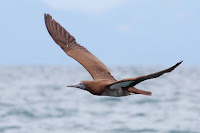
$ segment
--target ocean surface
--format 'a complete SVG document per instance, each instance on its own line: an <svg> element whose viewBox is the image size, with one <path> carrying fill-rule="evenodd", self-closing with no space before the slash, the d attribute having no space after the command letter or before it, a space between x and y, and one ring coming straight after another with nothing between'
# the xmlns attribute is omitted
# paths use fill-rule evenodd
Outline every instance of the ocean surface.
<svg viewBox="0 0 200 133"><path fill-rule="evenodd" d="M119 98L102 96L96 96L92 95L88 92L74 88L67 88L66 85L75 83L82 80L91 80L89 73L81 67L53 66L14 66L10 67L0 66L0 133L200 133L200 67L188 67L180 66L174 71L164 75L156 79L149 80L141 83L136 86L139 89L147 90L152 92L152 96L134 95ZM138 76L156 72L168 67L114 67L110 68L112 75L118 79Z"/></svg>

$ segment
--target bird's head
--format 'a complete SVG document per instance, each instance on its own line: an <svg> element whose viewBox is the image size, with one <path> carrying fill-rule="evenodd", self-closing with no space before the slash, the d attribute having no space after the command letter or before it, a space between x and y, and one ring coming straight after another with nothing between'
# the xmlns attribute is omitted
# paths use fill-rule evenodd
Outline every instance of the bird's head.
<svg viewBox="0 0 200 133"><path fill-rule="evenodd" d="M71 85L66 86L69 87L73 87L78 88L84 90L86 89L86 87L83 82L78 82L77 84Z"/></svg>

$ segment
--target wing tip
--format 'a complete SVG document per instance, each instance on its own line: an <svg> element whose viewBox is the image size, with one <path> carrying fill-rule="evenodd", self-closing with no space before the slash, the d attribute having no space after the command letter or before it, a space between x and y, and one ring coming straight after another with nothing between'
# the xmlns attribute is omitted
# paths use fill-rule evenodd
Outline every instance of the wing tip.
<svg viewBox="0 0 200 133"><path fill-rule="evenodd" d="M182 59L181 61L180 61L174 66L175 68L180 65L183 61Z"/></svg>
<svg viewBox="0 0 200 133"><path fill-rule="evenodd" d="M184 61L182 60L177 63L180 64Z"/></svg>
<svg viewBox="0 0 200 133"><path fill-rule="evenodd" d="M52 22L52 16L50 14L46 13L44 13L44 19L46 23L48 21L46 20L51 20Z"/></svg>
<svg viewBox="0 0 200 133"><path fill-rule="evenodd" d="M44 13L45 18L46 16L50 16L50 17L52 16L48 13Z"/></svg>
<svg viewBox="0 0 200 133"><path fill-rule="evenodd" d="M55 42L65 51L73 46L74 43L76 43L76 39L66 30L56 21L54 20L50 14L46 13L44 13L44 17L45 23L47 30Z"/></svg>
<svg viewBox="0 0 200 133"><path fill-rule="evenodd" d="M182 60L180 61L170 68L166 70L169 70L166 72L171 72L172 71L177 67L184 61Z"/></svg>

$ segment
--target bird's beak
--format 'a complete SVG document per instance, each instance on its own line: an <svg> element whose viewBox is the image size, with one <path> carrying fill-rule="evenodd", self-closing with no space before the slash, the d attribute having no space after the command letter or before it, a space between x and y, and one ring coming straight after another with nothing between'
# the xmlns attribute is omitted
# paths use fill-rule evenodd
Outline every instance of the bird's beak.
<svg viewBox="0 0 200 133"><path fill-rule="evenodd" d="M67 87L73 87L78 88L78 86L76 85L67 85Z"/></svg>

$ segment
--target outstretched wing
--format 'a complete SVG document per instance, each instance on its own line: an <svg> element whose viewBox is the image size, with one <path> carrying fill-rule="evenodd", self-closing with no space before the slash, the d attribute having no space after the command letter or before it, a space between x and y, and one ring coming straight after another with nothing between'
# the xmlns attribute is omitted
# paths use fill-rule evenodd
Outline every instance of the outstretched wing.
<svg viewBox="0 0 200 133"><path fill-rule="evenodd" d="M54 20L52 18L49 14L44 14L45 22L47 29L49 33L55 42L64 50L66 54L74 59L80 63L90 74L94 80L101 79L106 79L114 81L116 81L112 75L111 76L110 72L106 66L97 58L85 48L77 43L74 37L67 31L58 23Z"/></svg>
<svg viewBox="0 0 200 133"><path fill-rule="evenodd" d="M152 79L152 78L156 78L164 74L165 73L171 72L172 71L184 61L181 61L179 62L173 66L169 68L162 71L147 75L133 78L124 79L113 83L109 85L111 88L120 87L130 87L134 86L139 83L145 80Z"/></svg>

